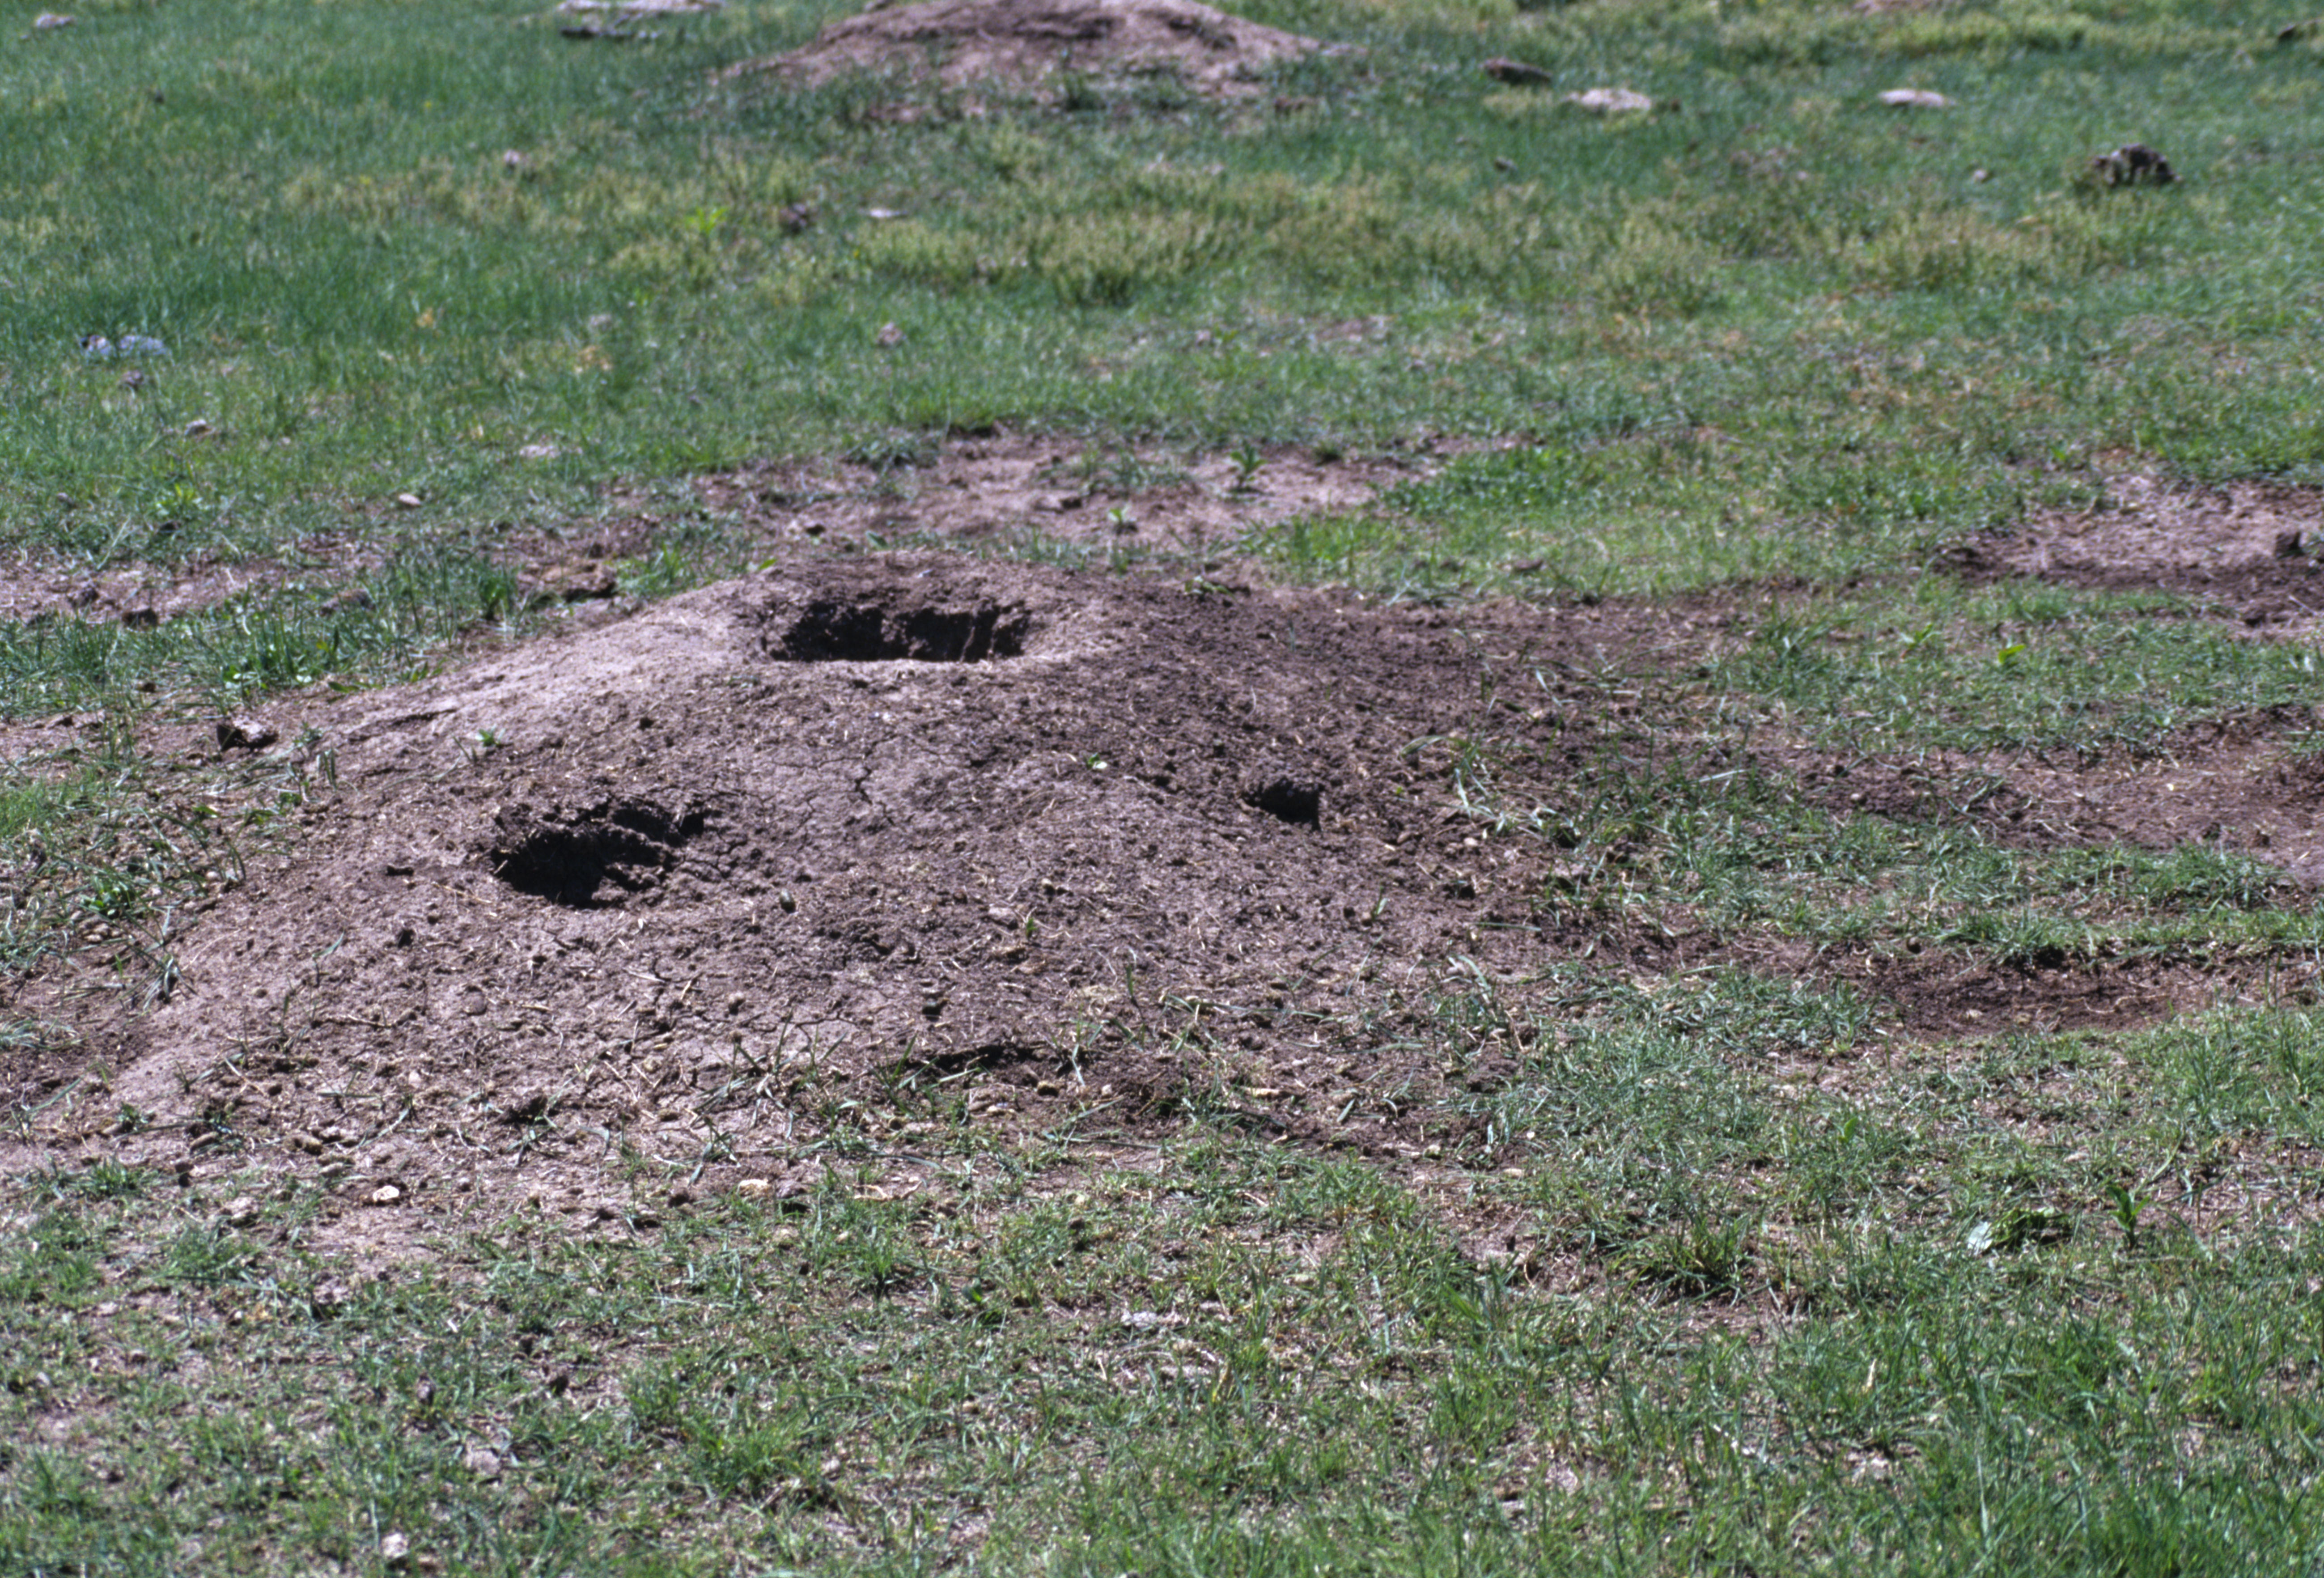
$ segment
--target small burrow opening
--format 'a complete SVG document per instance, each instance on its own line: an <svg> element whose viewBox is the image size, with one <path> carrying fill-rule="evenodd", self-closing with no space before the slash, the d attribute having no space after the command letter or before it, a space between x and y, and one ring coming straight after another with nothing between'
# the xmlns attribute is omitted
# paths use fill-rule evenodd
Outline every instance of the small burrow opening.
<svg viewBox="0 0 2324 1578"><path fill-rule="evenodd" d="M1034 627L1030 614L1019 606L982 603L956 606L892 606L875 600L821 598L810 602L766 641L766 651L774 660L787 661L872 661L979 662L1020 657Z"/></svg>
<svg viewBox="0 0 2324 1578"><path fill-rule="evenodd" d="M619 903L624 897L652 888L669 872L684 844L702 831L707 817L700 807L669 808L646 799L621 797L568 813L540 812L522 806L502 811L495 818L493 841L488 853L495 875L511 889L571 908L590 908Z"/></svg>
<svg viewBox="0 0 2324 1578"><path fill-rule="evenodd" d="M1313 780L1294 776L1275 775L1259 778L1245 787L1242 798L1255 808L1288 825L1318 826L1324 787Z"/></svg>

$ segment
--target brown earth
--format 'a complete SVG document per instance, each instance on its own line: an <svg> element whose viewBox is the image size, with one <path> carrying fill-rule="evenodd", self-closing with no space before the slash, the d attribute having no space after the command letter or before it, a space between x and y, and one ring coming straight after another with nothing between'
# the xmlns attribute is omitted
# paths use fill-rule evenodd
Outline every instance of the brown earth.
<svg viewBox="0 0 2324 1578"><path fill-rule="evenodd" d="M755 539L937 539L971 544L1036 537L1086 549L1202 553L1231 552L1250 531L1296 516L1369 508L1385 489L1430 475L1456 446L1446 440L1406 456L1324 457L1287 445L1249 455L1248 467L1222 456L1185 457L1097 449L1069 438L996 432L952 439L935 455L883 465L863 458L770 465L705 478L697 486L706 508L748 523Z"/></svg>
<svg viewBox="0 0 2324 1578"><path fill-rule="evenodd" d="M1630 660L1657 618L1637 612L1505 610L1456 630L1442 612L1377 610L1328 596L1001 568L935 555L803 557L602 626L503 653L436 683L279 709L279 732L333 753L339 795L318 799L296 855L259 862L180 946L170 1001L97 1029L104 1099L53 1107L44 1139L88 1138L129 1108L183 1136L227 1132L289 1150L288 1166L347 1161L369 1192L506 1191L617 1130L653 1155L687 1161L791 1154L901 1074L954 1084L977 1113L1138 1127L1198 1102L1308 1143L1407 1150L1425 1141L1410 1102L1475 1073L1429 1066L1423 1029L1448 957L1513 975L1563 949L1535 915L1555 853L1537 842L1486 839L1444 793L1451 754L1425 742L1482 721L1537 759L1543 793L1622 743L1586 711L1595 688L1551 682L1488 706L1480 672Z"/></svg>
<svg viewBox="0 0 2324 1578"><path fill-rule="evenodd" d="M414 687L275 705L278 743L251 772L318 784L299 828L173 940L174 975L151 974L159 947L92 954L11 989L11 1015L67 1030L10 1047L0 1078L41 1158L89 1149L198 1170L255 1153L332 1185L322 1237L381 1248L523 1195L616 1225L643 1209L625 1177L794 1188L843 1162L874 1187L911 1187L931 1100L989 1126L1132 1143L1195 1110L1289 1143L1413 1159L1431 1147L1495 1160L1474 1107L1513 1072L1520 1012L1466 1066L1443 1063L1441 1026L1467 1001L1519 1006L1545 965L1579 959L1641 979L1718 963L1862 984L1900 1040L2144 1023L2241 992L2285 988L2281 962L2187 958L2002 960L1957 952L1822 951L1692 929L1677 909L1646 919L1609 903L1550 840L1494 834L1459 802L1461 743L1489 733L1503 804L1579 807L1611 775L1757 766L1793 793L1846 813L1971 823L2023 845L2229 840L2309 881L2324 851L2324 776L2292 748L2306 715L2228 720L2139 763L1847 760L1755 738L1749 753L1654 698L1768 601L1750 589L1684 603L1412 608L1241 584L1231 563L1155 578L989 564L955 553L864 551L867 488L812 500L814 473L762 471L706 480L703 496L766 525L775 561L756 574L636 611L625 604ZM906 485L929 535L995 530L937 471ZM1219 502L1199 466L1183 501L1148 495L1157 539L1196 541L1170 512ZM1065 454L1010 441L1001 456L1037 493ZM205 720L156 743L213 755ZM830 511L823 538L775 525ZM610 540L650 536L643 521L604 526ZM55 725L15 731L55 757Z"/></svg>
<svg viewBox="0 0 2324 1578"><path fill-rule="evenodd" d="M1099 79L1167 74L1205 97L1249 94L1266 69L1324 48L1314 40L1249 22L1191 0L937 0L901 7L875 1L862 14L832 24L807 46L781 56L725 69L725 78L770 75L789 85L814 86L851 75L889 78L918 88L985 88L1049 100L1069 74ZM912 113L913 106L899 106L899 119Z"/></svg>

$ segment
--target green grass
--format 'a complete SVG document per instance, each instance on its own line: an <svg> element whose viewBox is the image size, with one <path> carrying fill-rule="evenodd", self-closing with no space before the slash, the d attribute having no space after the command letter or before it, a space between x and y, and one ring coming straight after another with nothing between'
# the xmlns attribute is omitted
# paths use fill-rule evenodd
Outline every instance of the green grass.
<svg viewBox="0 0 2324 1578"><path fill-rule="evenodd" d="M2162 742L2200 720L2306 708L2317 696L2317 653L2304 644L2247 641L2169 596L2087 594L2041 585L2007 586L1966 594L1933 579L1898 596L1818 600L1802 607L1774 604L1757 620L1748 644L1712 669L1713 685L1766 697L1790 721L1824 743L1853 749L1934 748L2090 760L2150 754Z"/></svg>
<svg viewBox="0 0 2324 1578"><path fill-rule="evenodd" d="M2316 38L2276 45L2282 16L2249 4L1968 5L1866 15L1833 5L1269 3L1252 15L1366 46L1216 107L1157 85L1085 83L1069 107L884 119L874 85L713 87L712 68L798 43L838 7L747 0L624 46L568 42L532 9L178 2L90 5L0 61L0 549L43 572L247 564L259 586L141 629L68 614L0 628L0 720L71 715L0 782L0 965L13 992L77 957L134 1011L172 989L171 943L256 845L291 839L333 764L300 740L230 769L161 760L156 730L305 687L388 683L536 627L526 565L617 506L671 518L614 571L625 595L661 596L747 562L749 531L693 505L687 476L749 458L838 456L888 469L990 427L1072 433L1111 486L1158 483L1192 453L1393 453L1448 435L1472 447L1365 510L1282 521L1237 546L1265 571L1391 599L1656 600L1726 621L1687 666L1501 667L1469 732L1414 745L1446 808L1557 853L1535 916L1545 932L1699 937L1729 962L1657 974L1598 955L1508 978L1437 958L1405 1013L1316 1028L1352 1056L1392 1037L1475 1082L1418 1113L1419 1155L1325 1153L1252 1140L1195 1007L1177 1042L1213 1061L1162 1139L1119 1137L1095 1110L1050 1140L997 1139L948 1088L901 1076L835 1132L841 1170L794 1211L742 1194L672 1204L673 1177L629 1158L619 1223L583 1232L549 1210L457 1227L383 1276L323 1247L341 1201L282 1180L221 1126L195 1183L106 1159L0 1185L0 1573L2238 1573L2314 1568L2319 1550L2314 981L2324 910L2233 850L2011 847L1973 826L1828 810L1752 747L1940 761L1964 804L1990 789L1971 758L2120 764L2226 717L2306 717L2315 653L2228 632L2185 598L1955 584L1925 569L1947 542L2103 496L2109 470L2320 481ZM2132 1030L1913 1042L1877 993L1741 960L1913 954L1974 965L2236 964L2254 999ZM1682 106L1599 121L1477 72L1499 53ZM2089 156L2131 139L2162 146L2184 178L2170 189L2101 193L2081 177ZM1496 708L1556 705L1577 719L1579 755L1545 762L1495 726ZM911 1119L921 1188L872 1189L881 1123ZM0 1060L27 1066L69 1049L43 1012L9 1010ZM1025 536L992 550L1101 571L1133 561ZM1871 99L1907 83L1953 96L1956 110L1900 118ZM164 356L92 362L86 334L163 338ZM1408 1100L1366 1088L1311 1119Z"/></svg>
<svg viewBox="0 0 2324 1578"><path fill-rule="evenodd" d="M2259 14L2090 15L2052 37L2061 9L1867 18L1771 5L1741 19L1591 5L1487 19L1483 43L1544 61L1573 84L1635 77L1683 111L1597 123L1477 76L1478 37L1385 10L1282 14L1373 47L1370 56L1293 69L1280 87L1311 106L1133 114L1013 112L903 127L865 118L862 92L706 88L706 68L800 40L816 12L745 5L633 50L572 45L511 10L425 21L400 6L204 8L97 12L15 55L6 110L15 234L0 333L14 392L0 420L14 536L91 559L254 552L404 490L496 513L618 474L664 475L773 451L835 450L885 430L1059 426L1204 444L1292 440L1373 449L1436 431L1522 435L1545 447L1529 484L1553 518L1472 497L1449 550L1555 557L1575 581L1657 586L1876 562L2087 483L2091 456L2132 447L2195 471L2300 470L2317 458L2313 373L2296 348L2317 299L2313 200L2285 115L2311 87L2302 50L2227 52L2267 34ZM2093 196L2070 179L2086 155L2135 134L2160 105L2186 181L2171 190ZM1309 527L1277 546L1287 570L1389 578L1406 521ZM74 346L79 334L152 333L172 346L134 396ZM1958 93L1962 111L1902 121L1867 100L1902 71ZM1356 348L1314 331L1373 315L1386 328ZM873 331L900 324L913 354L889 355ZM798 200L821 217L797 235L779 217Z"/></svg>
<svg viewBox="0 0 2324 1578"><path fill-rule="evenodd" d="M29 1179L0 1281L8 1355L0 1543L14 1570L180 1571L226 1557L266 1572L329 1562L375 1572L389 1535L447 1571L823 1571L1302 1572L1761 1570L2239 1572L2255 1551L2308 1551L2320 1329L2304 1288L2322 1269L2311 1231L2201 1208L2244 1189L2306 1196L2280 1148L2309 1138L2313 1032L2304 1017L2230 1012L2119 1042L2017 1040L1962 1066L1916 1053L1857 1067L1847 1090L1803 1088L1768 1055L1852 1034L1861 1008L1732 975L1684 997L1572 992L1512 1021L1530 1046L1496 1109L1522 1133L1526 1165L1444 1190L1194 1126L1151 1158L1100 1145L1086 1158L932 1143L922 1189L899 1199L835 1177L796 1209L636 1199L637 1233L521 1217L447 1242L435 1260L364 1280L302 1245L321 1203L251 1173L195 1186L115 1166ZM1516 1228L1522 1258L1462 1249L1462 1221ZM2041 1127L2070 1112L2085 1154L2064 1159Z"/></svg>

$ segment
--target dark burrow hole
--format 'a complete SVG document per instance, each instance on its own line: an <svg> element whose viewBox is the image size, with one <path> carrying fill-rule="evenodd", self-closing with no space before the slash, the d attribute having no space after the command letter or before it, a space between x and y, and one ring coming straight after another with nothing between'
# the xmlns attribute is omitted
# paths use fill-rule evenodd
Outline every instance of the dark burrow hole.
<svg viewBox="0 0 2324 1578"><path fill-rule="evenodd" d="M1254 783L1245 789L1242 798L1252 807L1289 825L1319 826L1323 786L1313 781L1286 777L1274 777Z"/></svg>
<svg viewBox="0 0 2324 1578"><path fill-rule="evenodd" d="M785 661L881 661L977 662L1020 656L1033 628L1030 615L1021 608L983 604L960 607L889 608L877 602L816 599L766 643L770 657Z"/></svg>
<svg viewBox="0 0 2324 1578"><path fill-rule="evenodd" d="M706 814L696 807L676 811L647 800L618 798L568 815L540 814L521 807L502 811L495 819L495 840L489 853L496 876L512 890L568 907L585 908L621 902L622 897L654 887L675 863L681 846L704 829Z"/></svg>

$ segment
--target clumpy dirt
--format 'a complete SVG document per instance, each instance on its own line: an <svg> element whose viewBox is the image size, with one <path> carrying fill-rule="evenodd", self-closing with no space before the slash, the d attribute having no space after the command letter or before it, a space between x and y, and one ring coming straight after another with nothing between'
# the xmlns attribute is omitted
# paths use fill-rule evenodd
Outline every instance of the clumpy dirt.
<svg viewBox="0 0 2324 1578"><path fill-rule="evenodd" d="M815 86L853 74L955 89L977 88L1051 99L1068 72L1096 79L1167 73L1197 93L1215 97L1248 93L1266 69L1324 48L1315 40L1246 21L1191 0L937 0L901 7L877 0L861 14L830 25L809 45L781 56L727 69L725 78L770 74L788 85Z"/></svg>

